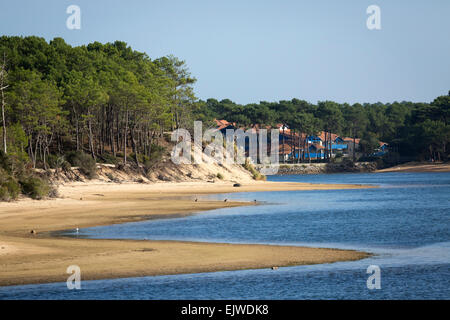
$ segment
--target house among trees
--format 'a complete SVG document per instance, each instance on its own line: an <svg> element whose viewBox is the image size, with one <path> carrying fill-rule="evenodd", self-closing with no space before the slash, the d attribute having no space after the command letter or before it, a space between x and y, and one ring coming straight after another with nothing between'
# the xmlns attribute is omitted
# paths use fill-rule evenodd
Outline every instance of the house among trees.
<svg viewBox="0 0 450 320"><path fill-rule="evenodd" d="M217 126L216 129L217 130L221 131L223 135L225 135L227 129L236 129L236 127L234 123L231 123L225 120L220 120L214 119L215 122Z"/></svg>
<svg viewBox="0 0 450 320"><path fill-rule="evenodd" d="M384 155L388 152L388 144L380 141L379 144L379 149L378 147L375 153L374 152L372 156L376 157L380 157Z"/></svg>
<svg viewBox="0 0 450 320"><path fill-rule="evenodd" d="M315 160L313 161L324 160L329 158L344 157L353 157L354 153L359 155L360 144L361 138L342 137L337 134L328 132L322 131L315 135L307 135L304 133L299 134L298 132L291 131L288 126L279 123L276 127L279 129L279 155L281 162L290 161L297 162ZM246 132L247 128L238 128L235 123L228 122L227 120L219 120L215 119L216 129L221 131L225 135L227 129L242 129ZM384 142L379 142L379 146L371 156L382 156L388 152L388 144ZM259 133L260 125L252 125L249 127L257 133ZM248 152L249 148L248 143L248 139L246 139L245 151ZM267 143L270 152L270 139L269 135ZM273 127L266 126L267 131Z"/></svg>
<svg viewBox="0 0 450 320"><path fill-rule="evenodd" d="M289 129L284 128L284 130L280 129L280 154L286 160L298 159L303 160L323 160L327 158L327 151L329 158L342 157L352 157L354 152L358 152L359 149L360 139L358 138L341 137L334 133L327 133L323 131L320 132L316 135L307 136L302 133L300 137L297 133L291 133ZM383 143L383 144L380 143L380 147L382 146L384 154L387 152L387 144ZM290 148L282 147L287 144ZM286 152L287 149L291 152Z"/></svg>
<svg viewBox="0 0 450 320"><path fill-rule="evenodd" d="M342 139L344 140L344 142L347 146L347 154L352 155L353 155L354 151L356 152L359 150L360 140L362 139L356 138L346 137Z"/></svg>

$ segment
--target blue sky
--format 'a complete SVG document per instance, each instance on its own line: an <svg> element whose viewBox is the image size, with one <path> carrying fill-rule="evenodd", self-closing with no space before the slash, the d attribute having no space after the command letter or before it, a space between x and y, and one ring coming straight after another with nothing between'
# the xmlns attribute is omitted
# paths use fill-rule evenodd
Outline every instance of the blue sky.
<svg viewBox="0 0 450 320"><path fill-rule="evenodd" d="M338 102L389 102L406 100L427 102L450 91L450 0L340 0L239 0L174 0L170 1L138 0L16 0L2 3L0 10L0 35L37 35L49 40L60 36L73 46L95 41L108 42L119 40L125 41L134 49L145 52L152 58L172 54L186 61L192 74L198 79L195 89L199 98L229 98L239 103L280 100L298 98L314 102L321 100L334 100ZM366 26L366 8L374 3L381 8L381 30L368 30ZM71 3L81 7L81 30L66 29L66 9Z"/></svg>

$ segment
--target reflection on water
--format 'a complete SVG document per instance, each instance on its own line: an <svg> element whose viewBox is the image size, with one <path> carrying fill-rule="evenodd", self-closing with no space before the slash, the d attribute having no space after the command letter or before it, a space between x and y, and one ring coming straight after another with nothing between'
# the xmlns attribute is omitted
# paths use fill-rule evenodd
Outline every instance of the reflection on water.
<svg viewBox="0 0 450 320"><path fill-rule="evenodd" d="M381 188L352 190L263 192L204 196L209 199L257 200L264 201L263 205L238 208L221 209L184 218L149 221L80 230L80 236L96 238L171 239L220 242L285 244L362 250L374 253L373 257L359 261L309 266L282 268L276 271L268 270L253 270L229 272L93 281L83 281L83 290L76 292L67 291L65 283L0 288L0 298L76 298L119 299L123 298L140 299L335 299L450 299L450 173L383 173L379 174L347 174L292 176L272 176L269 180L323 183L352 183L377 185ZM380 265L382 281L382 290L368 290L366 286L366 268L372 264Z"/></svg>

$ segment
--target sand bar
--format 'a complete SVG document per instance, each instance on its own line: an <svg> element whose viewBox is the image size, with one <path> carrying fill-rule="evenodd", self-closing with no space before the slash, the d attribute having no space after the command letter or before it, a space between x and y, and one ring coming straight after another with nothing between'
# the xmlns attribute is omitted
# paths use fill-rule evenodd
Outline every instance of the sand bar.
<svg viewBox="0 0 450 320"><path fill-rule="evenodd" d="M94 183L72 183L60 187L61 199L38 201L26 199L10 203L0 203L0 286L10 285L67 281L66 268L71 265L79 265L82 271L82 280L100 279L234 270L323 263L360 259L367 257L367 253L350 250L343 250L286 246L203 243L176 241L116 240L76 239L51 236L51 231L106 225L157 218L178 217L213 209L256 204L243 202L202 200L200 195L218 193L270 191L345 189L369 187L354 185L333 185L275 182L257 182L245 184L238 188L233 187L231 183L210 183L198 182L139 184L134 183L118 184ZM30 234L30 230L36 230L36 235Z"/></svg>
<svg viewBox="0 0 450 320"><path fill-rule="evenodd" d="M450 172L450 163L432 163L426 162L428 163L418 162L411 162L400 165L389 168L378 170L375 172Z"/></svg>

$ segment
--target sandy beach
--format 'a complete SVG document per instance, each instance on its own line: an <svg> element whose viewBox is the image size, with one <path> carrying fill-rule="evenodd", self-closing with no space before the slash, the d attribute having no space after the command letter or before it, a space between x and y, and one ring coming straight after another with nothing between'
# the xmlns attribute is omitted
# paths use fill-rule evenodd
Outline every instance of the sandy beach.
<svg viewBox="0 0 450 320"><path fill-rule="evenodd" d="M428 163L418 162L411 162L400 165L389 168L378 170L375 172L450 172L450 163L434 163L426 162Z"/></svg>
<svg viewBox="0 0 450 320"><path fill-rule="evenodd" d="M347 189L369 187L357 185L257 182L248 183L236 188L229 182L210 183L200 182L166 182L149 184L127 183L122 184L92 182L88 183L71 183L58 187L61 198L41 201L25 199L9 203L0 203L0 286L10 285L67 281L66 268L71 265L79 265L84 280L219 271L324 263L360 259L367 257L367 253L348 250L260 245L203 243L176 241L114 240L80 239L57 237L52 236L52 231L63 230L163 218L175 218L218 208L253 205L245 202L193 200L204 194L242 192ZM30 230L35 230L37 234L31 235Z"/></svg>

